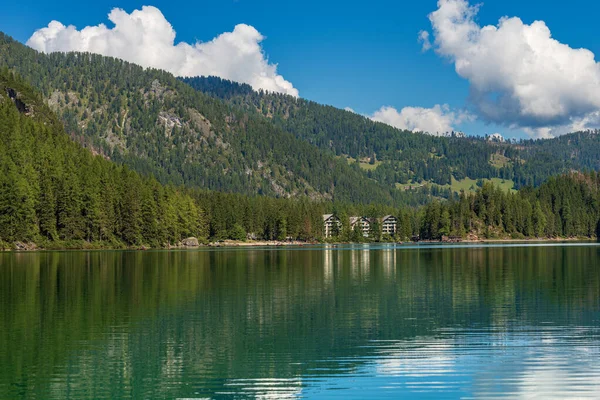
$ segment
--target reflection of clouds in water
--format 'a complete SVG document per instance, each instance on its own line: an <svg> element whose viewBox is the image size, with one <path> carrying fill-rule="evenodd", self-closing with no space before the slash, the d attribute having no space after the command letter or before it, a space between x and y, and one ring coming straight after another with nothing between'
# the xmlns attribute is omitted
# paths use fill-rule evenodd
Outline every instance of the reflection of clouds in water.
<svg viewBox="0 0 600 400"><path fill-rule="evenodd" d="M499 389L505 398L537 398L541 399L558 398L583 398L600 399L600 349L598 345L599 329L584 329L573 327L559 327L536 333L531 330L511 335L506 344L511 349L501 360L495 361L481 371L474 373L474 393L479 397L488 397L493 394L497 396Z"/></svg>
<svg viewBox="0 0 600 400"><path fill-rule="evenodd" d="M371 247L369 277L363 273L365 246L330 246L320 255L320 249L214 250L203 252L23 254L23 267L5 269L0 285L0 292L13 293L0 308L0 314L7 313L6 351L0 353L9 369L0 375L0 384L12 384L15 389L0 398L64 398L66 393L75 398L107 398L136 397L173 398L177 396L216 398L418 398L455 398L600 397L600 340L597 247L551 249L427 250L425 244L420 251ZM249 379L260 377L285 377L297 379L268 381ZM351 277L354 260L358 278ZM43 335L30 334L42 328ZM393 267L388 279L387 266Z"/></svg>
<svg viewBox="0 0 600 400"><path fill-rule="evenodd" d="M518 383L515 397L526 399L536 398L543 399L558 398L562 399L573 398L581 398L600 399L600 374L597 368L590 370L590 365L571 366L567 367L560 365L562 363L559 358L554 358L552 356L539 359L540 365L527 368L522 374ZM554 362L559 365L551 366Z"/></svg>
<svg viewBox="0 0 600 400"><path fill-rule="evenodd" d="M598 344L599 329L580 329L572 327L555 327L541 332L532 328L509 332L502 328L501 332L493 330L471 331L451 329L439 331L440 337L426 337L409 340L372 342L374 353L373 360L356 375L376 380L374 390L392 388L410 393L439 391L466 394L470 397L481 398L587 398L600 399L600 348Z"/></svg>
<svg viewBox="0 0 600 400"><path fill-rule="evenodd" d="M599 349L595 344L597 331L584 334L573 329L562 328L554 331L541 333L528 330L499 334L492 331L469 332L462 330L443 330L438 337L421 337L411 340L372 341L369 346L372 355L358 358L367 362L362 367L336 370L331 370L329 374L306 375L302 378L282 379L253 379L233 381L227 384L233 390L220 393L225 395L248 396L259 399L269 399L318 398L332 396L367 397L419 397L426 394L444 397L545 399L556 398L600 398L600 358ZM349 359L339 359L340 367Z"/></svg>
<svg viewBox="0 0 600 400"><path fill-rule="evenodd" d="M226 386L231 387L232 391L227 391L216 393L220 395L236 397L243 396L250 396L255 399L296 399L301 397L302 393L302 380L299 378L260 378L256 379L236 379L226 384Z"/></svg>
<svg viewBox="0 0 600 400"><path fill-rule="evenodd" d="M375 363L375 368L378 375L400 376L423 377L429 377L454 373L455 356L452 353L454 347L451 341L446 339L436 339L434 338L427 342L412 341L402 342L393 341L391 342L375 342L377 347L378 358Z"/></svg>
<svg viewBox="0 0 600 400"><path fill-rule="evenodd" d="M350 261L351 275L352 279L356 281L361 280L368 280L369 278L370 265L371 261L370 257L371 253L371 247L367 244L360 245L352 245L350 252Z"/></svg>

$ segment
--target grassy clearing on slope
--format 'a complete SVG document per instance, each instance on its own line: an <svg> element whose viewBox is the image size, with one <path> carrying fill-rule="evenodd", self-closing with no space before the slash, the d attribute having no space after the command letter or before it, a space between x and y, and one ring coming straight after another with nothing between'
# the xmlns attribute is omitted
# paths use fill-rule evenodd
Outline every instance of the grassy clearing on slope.
<svg viewBox="0 0 600 400"><path fill-rule="evenodd" d="M477 180L466 178L462 180L458 181L452 176L452 181L451 185L443 185L444 188L449 188L458 193L462 190L466 192L475 192L478 188L477 184ZM492 182L496 186L500 188L504 191L514 190L514 182L511 180L504 180L500 178L494 178L490 179L484 179L483 182Z"/></svg>
<svg viewBox="0 0 600 400"><path fill-rule="evenodd" d="M407 183L404 184L398 183L395 184L396 188L402 190L412 190L420 188L424 186L427 186L431 184L428 182L416 183L411 180Z"/></svg>
<svg viewBox="0 0 600 400"><path fill-rule="evenodd" d="M495 153L491 155L490 162L491 165L497 168L501 168L507 166L511 161L511 160L503 155L496 153Z"/></svg>
<svg viewBox="0 0 600 400"><path fill-rule="evenodd" d="M382 162L380 161L375 161L375 163L374 164L370 164L368 158L364 158L359 160L359 167L364 170L375 170L378 166L382 164ZM355 159L351 157L345 157L347 161L350 165L356 162L356 159Z"/></svg>
<svg viewBox="0 0 600 400"><path fill-rule="evenodd" d="M476 192L479 187L477 185L477 180L468 178L459 181L452 177L452 183L449 185L438 185L442 188L449 189L459 194L461 191L470 192ZM514 191L514 182L511 180L504 180L500 178L494 178L490 179L483 179L483 182L492 182L495 186L500 188L504 191ZM402 190L418 189L419 187L433 185L429 182L418 183L408 182L410 183L404 184L396 183L396 188Z"/></svg>

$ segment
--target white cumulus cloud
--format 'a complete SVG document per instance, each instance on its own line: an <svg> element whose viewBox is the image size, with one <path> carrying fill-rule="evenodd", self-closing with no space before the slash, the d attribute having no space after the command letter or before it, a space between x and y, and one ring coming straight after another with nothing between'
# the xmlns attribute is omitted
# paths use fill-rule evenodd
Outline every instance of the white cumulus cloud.
<svg viewBox="0 0 600 400"><path fill-rule="evenodd" d="M29 46L42 52L71 51L91 52L115 57L147 67L163 69L179 76L213 75L227 79L250 84L254 89L263 89L298 96L298 92L291 83L277 73L277 65L269 63L260 44L265 39L254 27L243 24L236 25L232 32L223 33L210 41L191 44L183 42L175 43L176 32L158 8L146 5L140 10L135 10L129 14L122 9L116 8L109 13L108 18L115 26L110 28L103 24L86 27L80 30L71 25L67 26L57 21L50 22L48 26L37 30L27 42Z"/></svg>
<svg viewBox="0 0 600 400"><path fill-rule="evenodd" d="M424 30L419 32L418 40L422 43L423 51L427 51L431 49L432 46L430 40L430 33L427 31L425 31Z"/></svg>
<svg viewBox="0 0 600 400"><path fill-rule="evenodd" d="M438 0L438 9L429 15L433 32L433 44L428 34L420 33L419 37L426 50L432 46L437 53L453 62L458 75L469 81L471 93L470 98L478 113L486 121L506 125L513 128L523 128L533 136L555 136L572 130L598 127L600 106L600 64L596 62L594 54L586 49L575 49L554 39L548 27L542 20L527 24L517 17L502 17L496 25L480 26L475 20L479 7L470 5L467 0Z"/></svg>
<svg viewBox="0 0 600 400"><path fill-rule="evenodd" d="M405 107L399 111L395 107L387 106L382 107L371 116L372 120L388 124L394 127L415 132L426 132L435 135L442 135L450 132L454 130L453 125L461 123L472 118L469 114L462 112L455 112L451 110L448 105L436 105L432 108L410 107Z"/></svg>

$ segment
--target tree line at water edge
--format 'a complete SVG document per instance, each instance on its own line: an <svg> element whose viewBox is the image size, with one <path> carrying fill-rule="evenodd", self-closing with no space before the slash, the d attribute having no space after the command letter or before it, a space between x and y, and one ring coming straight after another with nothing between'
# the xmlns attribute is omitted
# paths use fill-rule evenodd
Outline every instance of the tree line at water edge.
<svg viewBox="0 0 600 400"><path fill-rule="evenodd" d="M467 194L461 193L459 197L446 202L433 202L423 207L420 213L420 235L422 239L436 240L444 236L457 236L462 237L473 234L483 238L510 238L514 239L531 238L572 238L576 237L591 238L600 236L600 174L592 171L583 173L577 172L553 177L536 189L527 187L517 192L506 192L490 183L486 183L475 193Z"/></svg>

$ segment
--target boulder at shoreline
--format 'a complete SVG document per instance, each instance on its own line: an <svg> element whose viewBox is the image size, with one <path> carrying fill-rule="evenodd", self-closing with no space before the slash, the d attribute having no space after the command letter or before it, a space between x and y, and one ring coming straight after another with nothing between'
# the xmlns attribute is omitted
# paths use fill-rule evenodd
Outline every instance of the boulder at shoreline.
<svg viewBox="0 0 600 400"><path fill-rule="evenodd" d="M183 246L188 247L199 247L200 244L199 243L198 239L194 237L189 237L191 238L187 238L182 241Z"/></svg>

